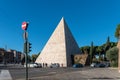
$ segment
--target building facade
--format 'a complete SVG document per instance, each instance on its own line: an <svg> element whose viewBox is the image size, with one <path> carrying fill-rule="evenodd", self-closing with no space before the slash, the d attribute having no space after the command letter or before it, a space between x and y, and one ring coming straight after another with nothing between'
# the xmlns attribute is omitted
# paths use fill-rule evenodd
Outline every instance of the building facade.
<svg viewBox="0 0 120 80"><path fill-rule="evenodd" d="M10 50L12 49L8 50L3 49L5 48L0 48L0 63L20 63L21 61L21 55L23 55L23 53L15 50Z"/></svg>

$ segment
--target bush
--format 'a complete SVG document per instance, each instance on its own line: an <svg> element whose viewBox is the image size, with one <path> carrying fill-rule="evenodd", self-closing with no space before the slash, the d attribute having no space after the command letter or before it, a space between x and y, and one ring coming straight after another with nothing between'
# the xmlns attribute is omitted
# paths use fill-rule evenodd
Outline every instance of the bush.
<svg viewBox="0 0 120 80"><path fill-rule="evenodd" d="M110 65L113 67L117 67L118 65L118 48L116 47L114 47L110 49L106 52L106 56L109 61L110 61Z"/></svg>

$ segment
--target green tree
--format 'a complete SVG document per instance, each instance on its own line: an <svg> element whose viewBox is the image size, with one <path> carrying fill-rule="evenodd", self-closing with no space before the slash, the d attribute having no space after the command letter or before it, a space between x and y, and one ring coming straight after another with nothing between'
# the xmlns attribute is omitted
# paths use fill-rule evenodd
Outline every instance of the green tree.
<svg viewBox="0 0 120 80"><path fill-rule="evenodd" d="M99 62L102 61L103 61L103 59L102 55L104 51L103 46L98 46L96 50L97 54L98 52L99 58Z"/></svg>
<svg viewBox="0 0 120 80"><path fill-rule="evenodd" d="M108 60L106 58L106 51L110 49L111 47L110 37L108 35L107 40L105 44L103 44L104 50L104 61Z"/></svg>
<svg viewBox="0 0 120 80"><path fill-rule="evenodd" d="M94 55L97 55L98 54L97 50L98 46L94 46Z"/></svg>
<svg viewBox="0 0 120 80"><path fill-rule="evenodd" d="M89 46L83 46L85 47L81 47L80 49L82 52L83 53L89 54L90 48Z"/></svg>
<svg viewBox="0 0 120 80"><path fill-rule="evenodd" d="M115 32L115 37L118 39L120 35L120 24L118 24L118 25Z"/></svg>
<svg viewBox="0 0 120 80"><path fill-rule="evenodd" d="M22 56L21 62L22 66L26 61L25 60L26 57L25 54L23 55ZM31 62L31 56L29 54L27 57L28 61L28 63Z"/></svg>
<svg viewBox="0 0 120 80"><path fill-rule="evenodd" d="M97 63L98 61L98 59L94 56L92 60L93 63Z"/></svg>
<svg viewBox="0 0 120 80"><path fill-rule="evenodd" d="M106 44L103 46L105 47L104 50L106 51L111 47L110 42L110 37L108 37L107 40Z"/></svg>
<svg viewBox="0 0 120 80"><path fill-rule="evenodd" d="M32 57L32 62L35 62L38 56L37 54L32 54L31 59Z"/></svg>
<svg viewBox="0 0 120 80"><path fill-rule="evenodd" d="M111 48L115 46L117 46L117 42L110 42L110 46Z"/></svg>
<svg viewBox="0 0 120 80"><path fill-rule="evenodd" d="M93 55L93 42L91 42L90 53L90 63L92 63Z"/></svg>
<svg viewBox="0 0 120 80"><path fill-rule="evenodd" d="M30 54L29 56L28 54L28 63L32 61L31 58Z"/></svg>
<svg viewBox="0 0 120 80"><path fill-rule="evenodd" d="M111 65L111 66L116 67L118 66L118 48L116 47L114 47L110 49L106 52L106 56L109 61L110 61Z"/></svg>

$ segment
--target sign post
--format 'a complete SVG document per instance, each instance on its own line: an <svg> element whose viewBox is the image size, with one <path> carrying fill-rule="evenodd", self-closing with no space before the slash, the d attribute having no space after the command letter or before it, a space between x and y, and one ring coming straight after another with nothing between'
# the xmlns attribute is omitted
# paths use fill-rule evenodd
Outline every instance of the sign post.
<svg viewBox="0 0 120 80"><path fill-rule="evenodd" d="M23 22L22 24L22 28L24 31L23 38L24 36L24 53L26 54L25 57L26 69L26 80L28 80L28 64L27 66L28 62L28 55L27 48L28 38L28 34L26 30L27 30L28 24L27 22Z"/></svg>

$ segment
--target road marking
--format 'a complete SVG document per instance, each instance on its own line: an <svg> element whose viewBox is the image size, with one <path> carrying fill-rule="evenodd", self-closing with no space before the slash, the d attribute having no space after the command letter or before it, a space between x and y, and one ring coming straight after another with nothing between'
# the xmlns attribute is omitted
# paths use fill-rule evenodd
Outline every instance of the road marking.
<svg viewBox="0 0 120 80"><path fill-rule="evenodd" d="M50 72L47 74L56 74L56 72Z"/></svg>
<svg viewBox="0 0 120 80"><path fill-rule="evenodd" d="M12 80L12 78L9 71L7 70L1 70L0 76L0 80Z"/></svg>

